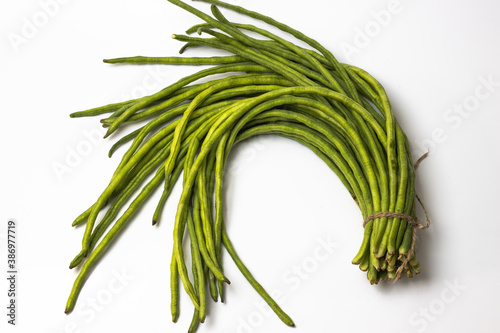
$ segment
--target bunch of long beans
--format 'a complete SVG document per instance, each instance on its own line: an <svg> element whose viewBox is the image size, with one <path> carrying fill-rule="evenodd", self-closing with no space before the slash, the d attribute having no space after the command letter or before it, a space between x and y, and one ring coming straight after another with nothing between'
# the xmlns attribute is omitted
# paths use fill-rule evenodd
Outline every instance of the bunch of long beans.
<svg viewBox="0 0 500 333"><path fill-rule="evenodd" d="M242 273L286 325L294 326L293 322L253 277L237 255L226 232L222 209L224 168L231 149L238 142L257 135L276 134L296 141L308 147L324 161L343 183L361 210L364 220L364 237L359 251L353 260L367 275L371 284L377 283L382 279L397 280L403 272L409 277L420 272L420 267L414 252L415 212L415 175L407 138L394 117L387 95L379 82L364 70L351 65L339 63L333 55L316 41L289 27L266 16L229 4L214 0L200 0L211 4L212 17L178 0L168 1L201 18L204 22L187 30L187 35L173 35L174 39L184 42L181 53L191 47L209 47L227 51L232 55L212 57L135 57L104 60L108 63L164 64L177 65L214 65L185 78L149 96L75 113L71 117L79 117L111 114L101 122L108 128L106 138L124 124L150 119L145 125L123 137L111 148L110 155L119 147L132 140L131 145L122 158L107 187L95 203L75 220L73 225L86 224L81 251L71 263L71 269L83 263L68 300L66 313L72 310L84 282L93 266L131 217L156 188L163 187L163 193L153 217L153 225L157 221L173 186L183 172L182 180L183 188L175 219L173 251L171 265L171 308L173 320L178 318L179 277L195 308L190 332L205 320L207 298L224 301L224 282L230 283L223 272L221 256L223 245ZM312 49L302 48L268 31L249 24L233 23L223 16L218 7L223 7L267 23L308 44ZM186 267L183 240L190 238L192 280ZM120 217L116 219L119 210L148 178L149 180ZM226 74L226 78L200 83L194 82L218 74ZM98 214L107 207L106 213L96 225ZM251 37L244 32L249 31L263 38ZM188 36L196 32L209 38Z"/></svg>

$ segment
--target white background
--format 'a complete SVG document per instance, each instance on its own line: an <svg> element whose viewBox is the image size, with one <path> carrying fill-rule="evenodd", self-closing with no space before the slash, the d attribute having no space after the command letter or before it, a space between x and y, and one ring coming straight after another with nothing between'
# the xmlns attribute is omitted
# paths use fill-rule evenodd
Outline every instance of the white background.
<svg viewBox="0 0 500 333"><path fill-rule="evenodd" d="M232 283L226 290L227 304L210 304L207 322L198 332L464 332L499 332L500 286L498 200L500 196L499 158L500 47L498 41L500 30L500 5L494 1L400 1L398 6L386 1L286 1L234 1L288 23L321 42L343 62L350 62L372 73L386 87L397 117L410 140L416 157L429 147L431 154L418 170L417 188L434 222L430 229L419 233L418 254L423 272L415 278L371 287L364 273L350 263L359 246L363 232L360 212L333 173L309 150L292 141L277 137L257 138L240 145L233 153L226 179L226 218L229 233L244 262L267 289L281 293L280 303L298 325L295 329L286 327L265 307L226 254L224 268ZM159 192L141 209L94 271L80 295L79 310L68 316L63 313L65 302L77 273L66 268L80 247L83 228L71 229L72 219L92 204L106 185L124 149L108 160L107 151L120 135L96 141L100 118L69 119L68 113L153 92L196 70L192 68L149 66L114 66L101 63L102 58L138 55L153 56L175 55L181 44L171 39L171 33L180 33L200 20L163 0L60 1L2 1L0 7L0 94L1 98L0 231L0 267L6 271L5 232L9 217L18 221L19 271L18 326L6 325L7 284L3 274L0 285L0 331L56 333L117 332L185 332L192 317L189 299L182 294L182 314L177 324L171 323L169 311L169 267L172 243L172 222L181 188L177 186L166 207L159 228L149 226ZM56 165L66 165L71 172L56 173ZM292 268L307 269L307 275L293 275ZM186 55L214 54L207 50L195 50ZM86 148L85 156L71 156ZM195 4L207 11L208 5Z"/></svg>

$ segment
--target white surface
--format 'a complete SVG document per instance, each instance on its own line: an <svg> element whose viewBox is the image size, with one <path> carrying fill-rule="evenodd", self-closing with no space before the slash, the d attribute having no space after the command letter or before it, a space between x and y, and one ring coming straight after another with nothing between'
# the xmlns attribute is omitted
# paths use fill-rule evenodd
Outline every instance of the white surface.
<svg viewBox="0 0 500 333"><path fill-rule="evenodd" d="M473 332L497 332L500 325L499 243L500 226L497 207L500 194L499 120L500 84L499 3L495 1L401 1L395 10L389 1L287 1L285 7L276 1L235 1L290 24L321 42L341 60L365 68L383 83L392 101L396 115L410 139L417 156L429 145L432 153L418 171L418 190L432 216L433 227L419 234L418 252L423 274L391 285L370 286L364 273L350 263L360 244L362 233L360 213L334 174L309 150L293 142L275 136L244 142L233 154L226 192L228 230L243 260L267 289L281 292L281 304L298 326L294 329L285 327L266 307L259 308L260 300L226 255L224 267L233 284L226 289L227 304L210 304L208 320L198 332ZM134 93L150 93L196 69L175 67L117 66L101 64L101 58L138 55L175 55L180 45L169 37L200 21L166 1L62 1L44 24L41 4L51 0L0 2L1 49L0 90L2 97L0 187L0 234L4 234L6 221L12 217L19 223L19 302L18 327L5 324L6 280L0 282L0 332L77 333L100 332L185 332L191 318L191 304L183 293L181 318L177 324L171 323L169 311L169 266L172 242L172 223L180 188L170 198L159 229L149 225L159 192L136 216L89 278L78 300L81 310L67 316L62 312L76 273L66 268L79 247L83 229L71 229L71 221L98 197L111 175L124 149L111 159L105 157L114 139L90 143L83 133L99 131L99 118L69 119L68 113L121 100ZM89 153L73 164L58 180L53 163L65 164L70 151L89 147ZM40 26L16 49L9 40L36 17ZM374 12L392 9L391 20L382 27L376 21ZM458 114L452 107L477 100L474 110ZM299 279L291 273L292 267L305 265L311 273ZM0 239L0 267L5 271L5 239ZM359 30L373 29L363 45ZM326 242L331 242L330 253L316 249ZM496 82L489 92L483 82L489 79ZM115 278L118 273L128 276L124 281ZM358 53L344 52L349 45ZM196 4L207 12L208 5Z"/></svg>

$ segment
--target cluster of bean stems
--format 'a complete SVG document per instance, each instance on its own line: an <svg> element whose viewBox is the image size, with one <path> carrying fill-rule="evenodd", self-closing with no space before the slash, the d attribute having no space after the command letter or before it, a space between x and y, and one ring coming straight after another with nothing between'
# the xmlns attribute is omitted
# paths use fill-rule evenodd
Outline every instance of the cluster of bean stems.
<svg viewBox="0 0 500 333"><path fill-rule="evenodd" d="M173 186L181 175L183 187L175 219L173 251L171 265L171 309L173 321L179 317L179 287L180 281L195 307L190 332L194 332L207 315L207 298L224 301L224 283L229 283L222 269L222 246L226 249L241 272L285 324L293 326L293 322L249 272L238 256L226 232L223 214L223 179L225 166L232 147L239 142L257 135L279 135L296 141L310 148L337 175L359 207L364 219L380 212L400 213L415 218L415 177L408 140L394 117L388 98L381 84L364 70L351 65L339 63L333 55L316 41L289 27L268 17L237 6L214 0L200 0L211 4L212 17L178 0L168 0L205 21L187 30L187 35L173 35L174 39L184 42L181 53L192 47L208 47L227 51L232 55L208 57L136 57L109 59L107 63L190 65L214 65L184 78L152 95L71 114L72 118L108 114L101 122L108 130L106 137L125 124L148 121L145 125L123 137L110 149L110 156L122 145L131 142L106 188L95 203L74 221L72 225L86 224L81 251L71 263L70 268L82 265L68 300L66 312L72 311L84 282L93 267L132 216L156 188L164 188L153 218L153 225L157 222ZM403 219L382 217L366 222L361 247L352 262L367 272L368 279L373 285L383 279L398 279L397 270L403 270L410 278L421 270L411 245L414 226ZM254 25L230 22L218 8L223 7L271 25L308 44L312 49L304 48ZM190 241L191 279L186 264L183 243L187 237ZM224 73L224 78L201 83L195 81ZM131 200L127 210L116 219L120 208ZM104 215L97 224L98 213L107 208ZM244 32L249 31L263 38L251 37ZM192 37L193 32L210 37Z"/></svg>

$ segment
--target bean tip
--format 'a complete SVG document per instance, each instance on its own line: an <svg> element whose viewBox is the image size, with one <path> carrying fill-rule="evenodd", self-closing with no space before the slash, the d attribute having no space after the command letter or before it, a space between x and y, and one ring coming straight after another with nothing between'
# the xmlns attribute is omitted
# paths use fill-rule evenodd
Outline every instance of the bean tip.
<svg viewBox="0 0 500 333"><path fill-rule="evenodd" d="M154 227L157 223L157 220L152 220L152 224Z"/></svg>

